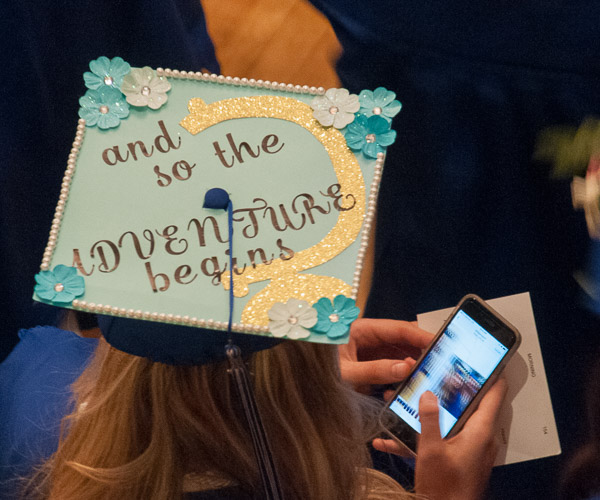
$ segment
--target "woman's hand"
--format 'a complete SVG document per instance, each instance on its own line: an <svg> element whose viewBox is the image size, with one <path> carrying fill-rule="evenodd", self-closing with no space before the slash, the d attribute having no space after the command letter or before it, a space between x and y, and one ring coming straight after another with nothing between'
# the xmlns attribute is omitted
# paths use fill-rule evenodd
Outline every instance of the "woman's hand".
<svg viewBox="0 0 600 500"><path fill-rule="evenodd" d="M349 343L339 346L339 355L342 378L353 385L355 389L365 393L369 393L372 385L397 383L406 377L414 363L414 359L418 357L423 349L431 342L433 335L419 328L415 324L404 321L381 319L358 319L352 324Z"/></svg>
<svg viewBox="0 0 600 500"><path fill-rule="evenodd" d="M507 388L505 380L500 378L482 399L477 410L471 415L460 432L450 439L442 439L440 435L439 418L439 408L437 398L430 392L424 393L420 400L419 411L422 430L418 445L415 475L415 488L417 493L425 495L432 500L471 500L480 499L485 491L497 451L497 444L495 440L497 428L497 419Z"/></svg>

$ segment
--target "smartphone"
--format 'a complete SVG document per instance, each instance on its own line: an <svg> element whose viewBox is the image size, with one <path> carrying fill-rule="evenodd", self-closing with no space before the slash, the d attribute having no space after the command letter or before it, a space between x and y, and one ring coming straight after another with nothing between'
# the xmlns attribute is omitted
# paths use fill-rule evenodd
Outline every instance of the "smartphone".
<svg viewBox="0 0 600 500"><path fill-rule="evenodd" d="M421 428L418 409L420 396L426 391L431 391L437 396L440 408L440 428L442 437L448 438L456 434L474 410L482 396L491 386L520 344L521 336L517 329L476 295L467 295L459 303L436 336L430 346L417 361L410 374L397 390L381 414L381 423L386 432L416 455L417 438Z"/></svg>

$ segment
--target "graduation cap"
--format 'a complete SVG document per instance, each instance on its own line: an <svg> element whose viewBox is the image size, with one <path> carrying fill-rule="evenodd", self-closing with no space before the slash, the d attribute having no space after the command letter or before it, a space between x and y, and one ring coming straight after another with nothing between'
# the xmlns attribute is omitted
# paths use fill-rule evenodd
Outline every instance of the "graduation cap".
<svg viewBox="0 0 600 500"><path fill-rule="evenodd" d="M80 116L34 294L34 300L106 316L100 320L107 341L125 352L169 363L203 363L223 354L206 346L223 344L232 334L239 343L265 348L285 338L324 343L347 343L350 324L358 315L355 301L373 217L386 147L394 141L396 133L390 127L391 118L401 109L394 93L382 88L354 95L343 89L327 89L166 69L132 68L123 59L102 57L90 63L90 71L83 75L88 89L80 100Z"/></svg>

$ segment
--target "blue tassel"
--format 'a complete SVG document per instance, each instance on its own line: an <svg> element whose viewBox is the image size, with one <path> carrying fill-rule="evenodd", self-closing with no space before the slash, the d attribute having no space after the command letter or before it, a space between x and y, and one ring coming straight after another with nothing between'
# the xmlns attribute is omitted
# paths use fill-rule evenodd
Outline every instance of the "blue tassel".
<svg viewBox="0 0 600 500"><path fill-rule="evenodd" d="M212 188L206 192L204 201L203 208L220 209L227 210L228 206L230 202L229 194L224 190L220 188Z"/></svg>

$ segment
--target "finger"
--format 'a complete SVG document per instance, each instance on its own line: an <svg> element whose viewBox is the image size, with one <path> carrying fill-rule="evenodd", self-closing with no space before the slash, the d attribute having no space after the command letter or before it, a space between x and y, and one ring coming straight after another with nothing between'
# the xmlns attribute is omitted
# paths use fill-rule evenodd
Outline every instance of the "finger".
<svg viewBox="0 0 600 500"><path fill-rule="evenodd" d="M395 345L408 345L420 348L428 346L434 335L421 329L409 322L396 320L380 319L361 319L354 322L351 333L358 345L367 347L377 345L384 343Z"/></svg>
<svg viewBox="0 0 600 500"><path fill-rule="evenodd" d="M393 454L405 457L410 457L412 456L406 449L395 441L378 438L373 440L372 444L373 448L384 453Z"/></svg>
<svg viewBox="0 0 600 500"><path fill-rule="evenodd" d="M402 346L386 343L378 343L380 344L370 346L364 345L360 345L360 360L371 360L387 358L388 359L397 359L401 360L408 357L417 358L421 356L423 349L407 345Z"/></svg>
<svg viewBox="0 0 600 500"><path fill-rule="evenodd" d="M421 397L419 403L419 418L421 425L421 436L419 440L419 449L422 450L435 448L439 446L442 439L439 424L439 407L437 397L430 391L426 391Z"/></svg>
<svg viewBox="0 0 600 500"><path fill-rule="evenodd" d="M373 361L352 361L340 359L340 366L342 378L347 381L355 385L362 385L385 384L397 382L403 380L407 376L410 371L410 367L407 362L390 359L384 359Z"/></svg>

